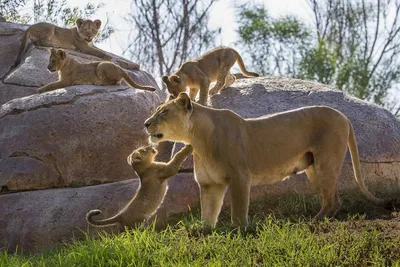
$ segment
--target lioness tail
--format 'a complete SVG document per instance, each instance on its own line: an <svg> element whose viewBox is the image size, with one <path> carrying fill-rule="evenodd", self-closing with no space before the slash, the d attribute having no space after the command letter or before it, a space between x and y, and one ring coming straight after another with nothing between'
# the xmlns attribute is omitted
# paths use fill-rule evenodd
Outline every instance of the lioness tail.
<svg viewBox="0 0 400 267"><path fill-rule="evenodd" d="M363 195L377 205L386 208L390 208L392 203L388 200L378 198L369 192L364 183L364 181L361 174L359 155L356 138L352 124L348 121L350 130L349 135L348 145L352 161L354 171L355 179Z"/></svg>
<svg viewBox="0 0 400 267"><path fill-rule="evenodd" d="M259 74L252 72L247 71L244 64L242 57L241 58L240 54L236 51L235 50L237 57L236 61L241 70L241 71L245 76L252 77L259 77Z"/></svg>

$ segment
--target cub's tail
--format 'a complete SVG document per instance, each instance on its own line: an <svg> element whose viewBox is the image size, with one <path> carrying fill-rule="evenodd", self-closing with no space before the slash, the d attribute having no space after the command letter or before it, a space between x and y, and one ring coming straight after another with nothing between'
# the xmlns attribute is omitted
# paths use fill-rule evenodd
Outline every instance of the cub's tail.
<svg viewBox="0 0 400 267"><path fill-rule="evenodd" d="M101 220L95 220L91 217L98 215L102 213L101 210L99 210L95 209L97 210L92 210L87 213L86 217L86 221L91 225L97 227L112 225L119 223L120 223L120 215L118 214L110 218Z"/></svg>
<svg viewBox="0 0 400 267"><path fill-rule="evenodd" d="M122 75L124 80L131 86L135 88L136 88L149 91L154 91L157 90L153 87L149 86L144 86L136 84L129 76L126 72L122 70Z"/></svg>
<svg viewBox="0 0 400 267"><path fill-rule="evenodd" d="M382 207L389 209L392 207L391 201L383 199L378 198L369 192L364 183L364 181L361 175L361 173L359 155L356 138L352 124L348 120L350 131L348 145L350 152L354 171L355 179L363 195L366 197L375 204Z"/></svg>
<svg viewBox="0 0 400 267"><path fill-rule="evenodd" d="M237 57L236 61L240 68L242 73L246 76L249 77L259 77L259 74L252 72L247 71L246 69L242 58L238 52L234 50L237 56Z"/></svg>

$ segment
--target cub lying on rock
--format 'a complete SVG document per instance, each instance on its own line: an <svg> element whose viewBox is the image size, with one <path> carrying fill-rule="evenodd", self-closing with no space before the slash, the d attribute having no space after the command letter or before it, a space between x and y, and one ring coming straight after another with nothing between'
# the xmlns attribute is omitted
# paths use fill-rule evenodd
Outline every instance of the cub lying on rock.
<svg viewBox="0 0 400 267"><path fill-rule="evenodd" d="M127 160L140 178L140 186L132 200L116 215L110 218L101 220L95 220L91 217L101 214L101 210L92 210L87 213L86 219L89 224L96 227L117 224L121 231L126 227L130 228L135 227L136 224L141 223L150 218L156 211L161 204L168 189L168 179L178 173L181 164L192 152L192 147L189 144L176 153L170 162L166 163L153 161L157 153L155 149L150 146L140 148L134 151L128 156Z"/></svg>
<svg viewBox="0 0 400 267"><path fill-rule="evenodd" d="M103 51L93 46L93 40L101 26L101 20L96 20L94 21L90 20L77 19L76 23L76 27L70 29L58 27L49 23L38 23L30 26L24 33L19 53L15 63L15 67L19 64L28 44L29 39L37 46L56 47L67 49L75 50L107 60L111 60L112 57L108 55Z"/></svg>
<svg viewBox="0 0 400 267"><path fill-rule="evenodd" d="M389 207L390 201L377 198L367 190L362 177L356 138L353 127L348 118L338 110L324 106L311 106L268 115L258 118L244 119L230 110L209 108L192 102L186 93L181 93L177 98L160 105L152 116L146 120L145 125L152 142L173 141L193 145L194 170L196 179L200 188L201 219L208 224L215 225L221 208L227 187L230 187L232 199L231 212L231 219L234 226L247 226L251 185L274 184L293 174L305 171L313 187L319 196L322 208L314 219L322 219L326 216L334 216L341 204L337 190L337 183L347 150L349 148L354 170L355 179L362 193L375 204L384 207Z"/></svg>
<svg viewBox="0 0 400 267"><path fill-rule="evenodd" d="M51 83L39 88L36 92L42 93L69 86L76 85L90 84L97 85L119 85L123 78L130 86L144 90L155 91L155 88L148 86L144 86L136 84L122 68L111 62L101 61L86 63L81 63L73 59L65 51L61 49L56 50L52 48L49 60L48 70L52 72L58 71L59 75L59 81Z"/></svg>

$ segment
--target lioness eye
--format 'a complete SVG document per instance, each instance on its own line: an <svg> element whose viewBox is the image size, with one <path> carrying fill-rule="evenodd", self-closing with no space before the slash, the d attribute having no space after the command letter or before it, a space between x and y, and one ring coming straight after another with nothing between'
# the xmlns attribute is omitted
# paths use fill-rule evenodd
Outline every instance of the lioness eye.
<svg viewBox="0 0 400 267"><path fill-rule="evenodd" d="M159 114L163 114L164 115L168 113L168 110L164 110Z"/></svg>

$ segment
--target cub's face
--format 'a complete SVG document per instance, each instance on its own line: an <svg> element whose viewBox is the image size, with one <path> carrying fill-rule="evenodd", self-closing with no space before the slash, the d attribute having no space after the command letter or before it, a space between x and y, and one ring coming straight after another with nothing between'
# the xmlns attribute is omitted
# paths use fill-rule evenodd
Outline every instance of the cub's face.
<svg viewBox="0 0 400 267"><path fill-rule="evenodd" d="M179 76L175 75L171 75L170 77L166 76L163 76L162 79L165 84L166 84L168 92L175 97L178 97L179 94L186 91L186 85Z"/></svg>
<svg viewBox="0 0 400 267"><path fill-rule="evenodd" d="M101 26L101 21L99 20L91 21L93 20L88 20L78 19L76 22L77 29L79 36L83 38L88 43L92 42L94 38L97 34Z"/></svg>
<svg viewBox="0 0 400 267"><path fill-rule="evenodd" d="M59 71L64 65L66 61L68 56L65 52L65 51L61 49L55 50L53 47L50 51L50 55L48 67L47 67L50 72L52 72Z"/></svg>
<svg viewBox="0 0 400 267"><path fill-rule="evenodd" d="M158 151L151 146L145 146L137 149L132 152L127 158L127 160L128 164L133 166L134 167L140 165L140 164L149 163L153 162L154 159L158 152Z"/></svg>
<svg viewBox="0 0 400 267"><path fill-rule="evenodd" d="M153 115L145 121L145 126L149 136L151 142L156 143L167 140L174 141L184 141L183 139L188 131L190 126L190 116L192 112L193 108L191 101L189 97L186 93L181 93L177 98L169 101L163 104L158 107Z"/></svg>

